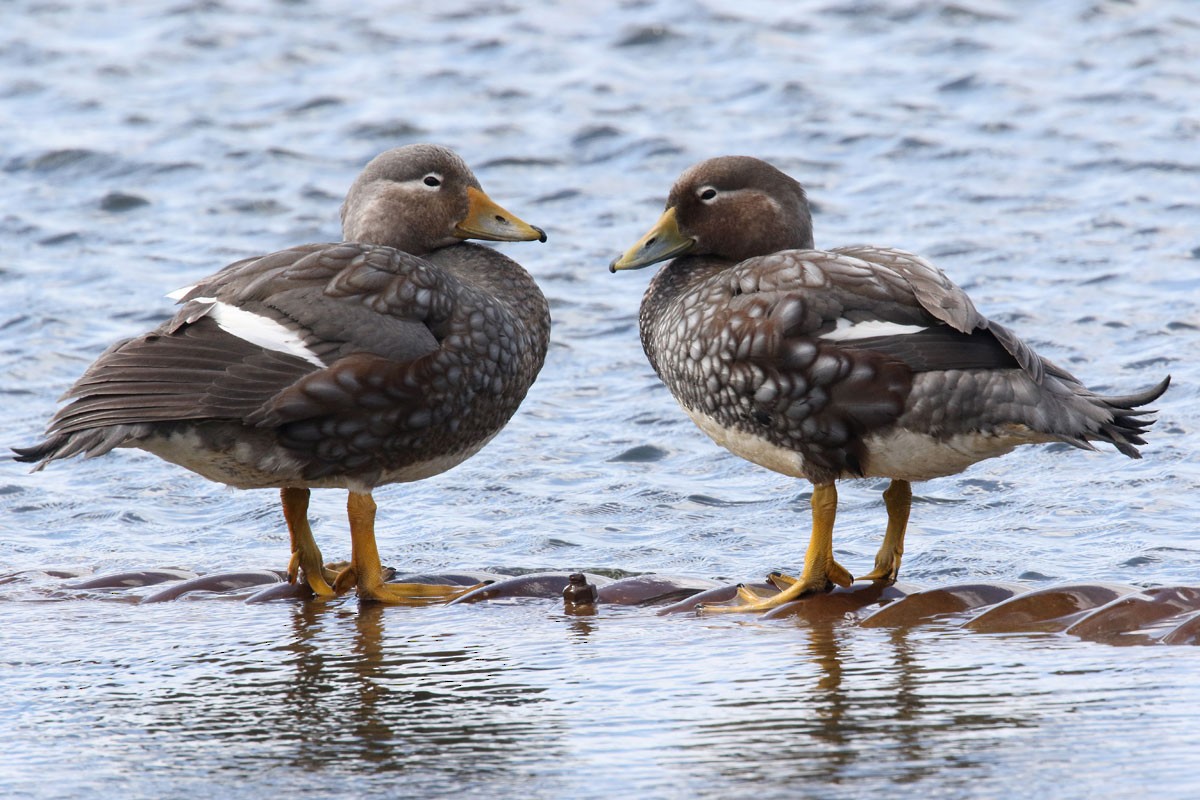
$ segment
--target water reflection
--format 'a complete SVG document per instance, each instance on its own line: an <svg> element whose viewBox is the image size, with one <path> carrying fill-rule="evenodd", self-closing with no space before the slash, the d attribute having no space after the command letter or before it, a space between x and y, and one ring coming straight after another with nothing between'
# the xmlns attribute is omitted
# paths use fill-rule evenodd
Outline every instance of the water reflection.
<svg viewBox="0 0 1200 800"><path fill-rule="evenodd" d="M987 773L994 769L995 755L960 743L971 738L1000 741L1004 731L1029 725L1029 716L1018 711L1026 702L996 685L981 689L996 680L973 665L947 663L946 658L927 659L928 631L897 629L869 633L829 617L797 621L797 633L803 640L795 648L795 666L759 673L748 665L741 680L759 683L759 688L722 699L690 733L690 746L725 777L757 778L776 785L798 780L812 780L827 784L863 787L882 780L908 785L944 777L946 768ZM960 631L946 631L951 638L961 636Z"/></svg>
<svg viewBox="0 0 1200 800"><path fill-rule="evenodd" d="M456 646L457 631L406 633L405 626L413 620L378 605L289 603L291 635L280 641L245 643L215 641L188 654L176 663L163 663L157 668L174 675L196 675L181 686L175 680L154 686L137 700L141 712L157 718L151 732L195 765L198 760L220 770L253 775L284 762L295 769L294 780L307 773L365 773L369 783L382 774L399 772L436 777L440 785L500 780L530 758L554 758L561 734L549 709L540 702L544 689L524 682L521 671L487 648Z"/></svg>
<svg viewBox="0 0 1200 800"><path fill-rule="evenodd" d="M89 745L59 757L86 764L134 764L151 740L158 755L142 779L176 787L196 774L233 776L233 796L262 796L263 791L336 791L351 776L359 794L387 793L401 775L406 787L542 796L600 785L590 796L629 793L651 796L779 791L820 785L824 797L857 797L901 784L946 790L967 779L984 794L1002 789L1010 771L1040 752L1041 764L1087 762L1080 790L1101 787L1115 776L1161 774L1168 761L1173 781L1200 779L1200 771L1180 754L1200 742L1186 715L1170 713L1195 701L1196 648L1143 648L1149 654L1131 661L1127 649L1093 645L1059 635L985 635L938 623L915 628L867 629L833 613L773 620L655 615L651 609L602 606L594 616L569 616L552 600L505 601L469 607L399 609L348 601L243 605L207 599L149 606L87 599L52 604L66 625L39 650L5 650L0 697L25 697L23 706L0 709L20 723L10 755L17 763L57 756L52 742L70 740L86 727ZM1151 754L1129 749L1111 735L1111 714L1135 708L1154 724L1159 748ZM0 604L10 634L20 639L32 625L17 603ZM80 700L65 711L37 698L57 696L69 684ZM80 788L104 789L103 779L77 771ZM70 631L95 631L86 642Z"/></svg>
<svg viewBox="0 0 1200 800"><path fill-rule="evenodd" d="M600 5L364 2L348 9L328 4L134 4L16 3L0 36L6 145L4 296L5 444L28 442L65 388L105 345L168 309L159 295L246 254L337 234L337 196L368 157L405 139L441 139L481 162L486 182L518 206L538 204L555 247L525 256L555 308L555 346L522 411L486 451L443 479L395 489L423 526L394 525L386 546L421 570L460 565L563 569L587 565L743 580L796 559L791 517L807 512L796 486L718 456L654 379L636 337L638 289L615 287L603 267L684 165L726 151L767 156L810 184L827 244L877 240L931 255L995 318L1015 325L1055 360L1091 354L1081 372L1129 387L1167 360L1178 379L1144 461L1033 449L927 485L905 577L935 585L961 579L1112 580L1147 586L1190 583L1197 571L1196 361L1195 154L1194 34L1174 4L1028 4L1021 13L979 14L955 2L825 4L798 17L790 4L649 2ZM1059 636L993 635L930 625L908 630L862 629L835 619L708 619L629 608L570 618L558 603L415 610L293 603L177 602L147 606L58 591L48 569L112 572L155 565L201 572L280 564L280 524L254 493L230 494L131 453L31 476L0 464L3 572L21 572L0 595L0 796L265 798L282 795L785 796L859 798L907 787L920 797L1197 795L1200 647L1113 648ZM868 560L878 545L878 495L848 487L838 525L847 561ZM313 498L325 532L339 530L343 501ZM106 200L119 191L152 201L120 211Z"/></svg>
<svg viewBox="0 0 1200 800"><path fill-rule="evenodd" d="M554 721L537 708L543 689L522 683L501 657L484 649L456 647L454 631L430 635L405 636L403 615L379 605L369 604L351 608L309 603L297 605L292 616L293 639L282 647L292 675L281 684L285 704L300 718L293 762L300 767L326 769L350 766L378 771L435 772L452 781L478 780L480 773L511 771L513 759L521 760L526 749L552 758L557 738ZM351 637L330 639L328 627L344 628L350 622Z"/></svg>

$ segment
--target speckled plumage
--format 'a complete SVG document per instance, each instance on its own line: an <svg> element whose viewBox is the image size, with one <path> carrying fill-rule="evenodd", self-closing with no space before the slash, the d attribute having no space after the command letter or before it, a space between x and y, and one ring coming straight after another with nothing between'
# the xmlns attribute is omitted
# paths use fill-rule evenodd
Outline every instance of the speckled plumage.
<svg viewBox="0 0 1200 800"><path fill-rule="evenodd" d="M981 315L964 292L924 259L901 250L864 246L814 250L810 215L802 186L764 162L744 157L725 157L703 162L687 170L673 187L660 223L612 265L614 270L636 268L671 258L647 288L640 310L641 343L654 369L687 413L712 438L735 453L777 471L829 486L839 478L874 476L909 482L957 473L976 461L1006 453L1021 444L1060 441L1091 450L1093 441L1105 441L1134 458L1148 422L1139 408L1162 394L1169 381L1127 397L1098 397L1063 369L1040 357L1011 331Z"/></svg>
<svg viewBox="0 0 1200 800"><path fill-rule="evenodd" d="M1111 420L1122 412L1086 390L1066 372L1039 357L1008 330L983 318L963 292L923 259L898 250L855 247L827 251L793 250L733 263L703 256L684 256L660 272L651 283L640 310L642 342L651 364L686 410L712 416L720 425L795 451L801 460L792 474L821 482L847 477L876 476L921 480L958 472L966 465L938 460L904 475L876 470L868 442L872 434L887 434L898 428L942 439L968 434L976 436L979 458L1002 454L1018 444L1059 440L1084 448L1089 440L1106 440L1134 455L1138 431ZM929 333L827 341L838 320L875 320L920 327Z"/></svg>
<svg viewBox="0 0 1200 800"><path fill-rule="evenodd" d="M45 463L79 453L97 457L116 447L140 447L207 477L240 488L294 488L341 487L363 494L382 484L420 479L442 472L472 455L501 430L518 407L544 362L551 329L547 301L522 266L492 249L462 242L463 238L545 239L543 232L513 218L486 198L468 167L451 151L428 144L391 150L372 161L352 187L342 211L346 242L304 245L234 263L182 292L177 315L153 331L112 346L64 396L71 401L52 418L44 443L17 451L21 460Z"/></svg>
<svg viewBox="0 0 1200 800"><path fill-rule="evenodd" d="M43 461L74 454L99 455L116 446L138 446L153 452L166 449L158 440L194 431L203 443L185 466L239 488L294 486L353 486L368 489L386 483L389 473L442 457L469 456L499 431L516 410L544 361L549 335L549 307L533 281L519 265L492 249L462 242L438 249L421 258L391 247L359 242L307 245L237 262L189 289L176 316L150 333L119 343L99 358L65 396L72 400L49 424L50 439L37 455ZM223 330L207 317L215 299L277 321L297 333L325 366L253 344ZM205 469L206 449L227 452L235 441L246 449L239 467Z"/></svg>

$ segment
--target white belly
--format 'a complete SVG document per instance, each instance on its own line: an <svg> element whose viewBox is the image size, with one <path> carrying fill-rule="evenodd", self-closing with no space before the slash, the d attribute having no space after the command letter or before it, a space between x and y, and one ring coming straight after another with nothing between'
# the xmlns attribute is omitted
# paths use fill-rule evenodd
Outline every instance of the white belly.
<svg viewBox="0 0 1200 800"><path fill-rule="evenodd" d="M156 436L129 443L163 459L179 465L210 480L241 489L296 487L319 488L340 488L365 494L380 485L417 481L445 472L464 461L484 446L491 437L466 450L438 456L383 473L370 482L352 476L332 475L315 480L307 480L302 477L303 464L280 448L255 446L253 442L239 443L230 449L217 451L206 448L203 441L194 431L185 430L166 436Z"/></svg>
<svg viewBox="0 0 1200 800"><path fill-rule="evenodd" d="M1008 453L1018 446L1033 441L1027 436L982 434L983 433L959 434L940 439L924 434L902 430L896 430L883 434L865 436L864 443L868 454L866 477L883 477L913 481L920 481L959 473L976 462Z"/></svg>
<svg viewBox="0 0 1200 800"><path fill-rule="evenodd" d="M959 473L976 462L1009 453L1018 445L1051 440L1034 435L1025 428L1016 429L1004 434L969 433L942 438L905 430L897 430L866 436L863 441L867 454L867 469L864 477L881 477L911 481L920 481ZM802 457L794 450L777 445L759 436L725 428L713 418L701 412L685 409L696 425L718 444L740 457L781 474L799 478L807 477Z"/></svg>
<svg viewBox="0 0 1200 800"><path fill-rule="evenodd" d="M802 459L798 453L788 448L781 447L755 435L725 428L713 418L700 411L685 410L698 427L718 444L740 457L778 473L799 478L807 477L804 471Z"/></svg>

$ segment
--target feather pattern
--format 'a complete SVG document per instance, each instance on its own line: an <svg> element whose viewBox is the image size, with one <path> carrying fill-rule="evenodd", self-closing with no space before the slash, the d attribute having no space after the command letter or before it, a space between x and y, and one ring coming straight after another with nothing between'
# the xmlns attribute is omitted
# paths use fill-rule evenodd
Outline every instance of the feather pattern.
<svg viewBox="0 0 1200 800"><path fill-rule="evenodd" d="M1135 458L1147 424L1140 407L1163 393L1168 381L1128 397L1106 398L1091 392L1067 371L1038 355L1013 332L981 315L965 292L925 259L899 249L862 245L814 250L807 212L784 221L784 211L806 203L798 184L766 165L749 159L715 159L686 171L668 198L669 219L686 250L656 274L643 299L640 313L642 344L653 367L688 413L707 419L706 429L727 429L743 440L758 439L774 450L794 453L793 473L824 483L840 477L881 474L899 479L918 479L961 471L964 458L947 459L939 466L936 452L904 474L879 473L881 463L897 464L872 452L900 430L947 442L956 436L956 454L969 437L977 460L1001 454L1022 443L1061 441L1086 449L1100 440ZM716 205L697 202L697 186L723 186L730 187L719 221ZM757 253L750 239L760 230L773 230ZM781 210L773 222L749 218L771 208ZM754 192L772 192L773 205L752 200ZM661 247L662 234L645 239L642 247ZM748 174L734 175L739 164ZM769 250L784 241L787 249Z"/></svg>
<svg viewBox="0 0 1200 800"><path fill-rule="evenodd" d="M303 245L239 261L174 294L180 306L173 318L146 334L117 343L98 358L63 398L69 401L51 420L44 443L17 451L21 459L39 464L78 453L96 457L118 446L140 446L216 480L239 486L353 485L365 490L384 481L413 479L443 470L473 453L497 433L516 410L541 367L550 335L548 305L531 277L516 262L489 248L462 242L463 235L443 232L456 221L412 205L384 216L352 190L345 223L350 231L374 229L381 239L406 243L416 254L379 241ZM395 191L385 174L380 181L355 184L374 193ZM401 230L384 236L376 223L386 217ZM458 177L464 188L479 186L468 173ZM425 192L418 181L408 180L409 191ZM355 214L375 220L366 229ZM451 179L452 168L442 168L438 174Z"/></svg>
<svg viewBox="0 0 1200 800"><path fill-rule="evenodd" d="M928 261L902 250L864 245L815 250L806 195L799 183L762 161L729 155L702 162L684 171L668 196L667 207L655 226L611 265L611 270L639 268L670 259L651 281L639 309L642 345L655 371L693 421L717 443L743 458L780 473L813 481L812 528L802 574L770 597L740 590L741 604L724 610L763 611L855 579L833 556L833 530L837 505L836 480L851 477L890 477L884 496L889 521L873 568L863 578L891 583L899 574L912 498L911 482L953 474L1024 444L1059 441L1087 449L1106 441L1134 459L1151 420L1143 407L1166 391L1169 380L1135 394L1106 398L1088 390L1066 370L1042 358L1011 331L981 315L965 292Z"/></svg>

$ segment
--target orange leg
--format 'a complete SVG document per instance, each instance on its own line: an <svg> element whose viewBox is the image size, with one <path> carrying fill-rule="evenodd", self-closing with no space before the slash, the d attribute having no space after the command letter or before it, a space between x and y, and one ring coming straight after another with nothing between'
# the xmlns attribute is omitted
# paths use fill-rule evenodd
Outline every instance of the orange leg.
<svg viewBox="0 0 1200 800"><path fill-rule="evenodd" d="M310 494L310 490L306 488L282 488L281 495L284 516L289 530L292 553L287 572L289 582L294 584L301 575L315 594L321 597L332 597L335 593L329 582L332 577L324 567L321 553L313 535L307 516Z"/></svg>
<svg viewBox="0 0 1200 800"><path fill-rule="evenodd" d="M377 507L370 493L350 492L347 506L352 546L351 564L340 573L335 581L335 587L343 591L354 585L360 598L392 604L423 605L447 602L475 588L458 586L409 583L386 583L383 578L381 562L376 543L374 527Z"/></svg>
<svg viewBox="0 0 1200 800"><path fill-rule="evenodd" d="M911 508L911 483L903 480L893 480L883 495L888 514L888 523L883 541L875 559L874 569L865 575L861 576L860 580L882 581L890 585L896 581L903 553L904 539Z"/></svg>
<svg viewBox="0 0 1200 800"><path fill-rule="evenodd" d="M772 575L770 580L784 590L766 599L745 588L739 588L739 597L745 602L731 606L704 606L703 611L727 612L732 611L744 611L755 612L766 611L811 593L826 592L835 584L845 587L852 585L853 577L833 557L832 533L836 516L837 494L835 484L829 483L815 486L811 500L813 525L802 574L797 580L781 575Z"/></svg>

